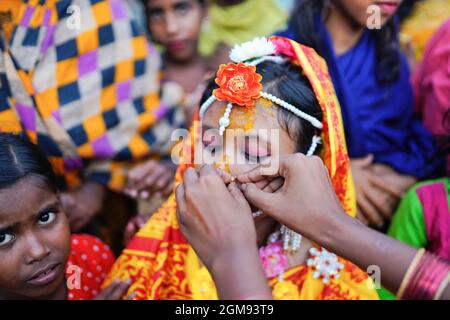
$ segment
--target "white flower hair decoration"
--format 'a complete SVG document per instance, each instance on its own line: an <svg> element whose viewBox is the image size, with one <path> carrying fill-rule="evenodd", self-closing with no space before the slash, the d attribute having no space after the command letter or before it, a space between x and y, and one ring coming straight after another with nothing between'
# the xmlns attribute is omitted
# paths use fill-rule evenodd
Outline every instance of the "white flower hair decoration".
<svg viewBox="0 0 450 320"><path fill-rule="evenodd" d="M276 48L274 44L268 39L264 37L259 37L251 41L236 45L234 47L230 52L229 56L232 61L236 63L243 62L252 59L275 54L276 52Z"/></svg>

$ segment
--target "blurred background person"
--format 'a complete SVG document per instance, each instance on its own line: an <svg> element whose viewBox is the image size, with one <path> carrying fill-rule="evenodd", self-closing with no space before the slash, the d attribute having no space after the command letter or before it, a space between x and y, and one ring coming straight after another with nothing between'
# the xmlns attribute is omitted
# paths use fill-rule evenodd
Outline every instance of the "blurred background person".
<svg viewBox="0 0 450 320"><path fill-rule="evenodd" d="M236 44L249 41L256 37L267 36L282 28L286 25L289 14L288 10L292 7L292 0L266 0L262 1L256 0L211 0L208 19L204 23L200 39L199 49L201 54L219 62L213 63L215 68L220 63L228 60L228 51Z"/></svg>
<svg viewBox="0 0 450 320"><path fill-rule="evenodd" d="M158 46L162 55L162 62L160 71L162 100L164 104L174 106L184 114L187 127L191 122L205 87L204 80L208 75L211 68L209 60L201 56L198 50L198 46L202 23L206 17L208 8L206 0L143 0L142 4L145 9L146 27L150 40ZM173 185L173 176L171 172L160 166L156 160L149 160L130 171L127 189L128 194L138 199L138 210L140 214L132 218L127 224L125 232L124 240L125 244L136 231L140 229L149 217L150 213L155 211L172 191ZM166 165L171 165L169 160Z"/></svg>
<svg viewBox="0 0 450 320"><path fill-rule="evenodd" d="M398 23L394 16L402 1L348 0L323 0L317 1L299 0L291 18L288 29L281 34L313 47L326 59L342 110L342 114L357 195L359 218L370 225L385 229L404 192L418 180L438 176L442 171L443 162L436 155L437 149L430 134L414 117L414 106L412 89L409 79L410 74L406 60L400 49L398 37ZM366 26L369 16L367 9L371 5L378 5L380 16L380 27L372 30Z"/></svg>
<svg viewBox="0 0 450 320"><path fill-rule="evenodd" d="M63 1L45 1L35 2L11 0L0 2L0 10L3 16L2 25L0 68L0 131L21 133L41 148L51 162L58 177L58 184L62 191L61 200L73 231L85 229L103 207L104 196L107 189L121 192L126 185L128 169L136 163L150 157L157 159L169 156L172 145L170 138L173 129L184 125L184 115L171 106L160 104L159 93L160 88L158 74L160 66L159 56L146 39L131 15L129 8L123 0L87 2ZM165 171L171 170L169 166L164 166Z"/></svg>
<svg viewBox="0 0 450 320"><path fill-rule="evenodd" d="M398 14L401 20L400 39L402 46L410 59L411 72L413 72L416 64L422 60L424 52L428 42L440 27L450 16L450 0L404 0L399 10Z"/></svg>

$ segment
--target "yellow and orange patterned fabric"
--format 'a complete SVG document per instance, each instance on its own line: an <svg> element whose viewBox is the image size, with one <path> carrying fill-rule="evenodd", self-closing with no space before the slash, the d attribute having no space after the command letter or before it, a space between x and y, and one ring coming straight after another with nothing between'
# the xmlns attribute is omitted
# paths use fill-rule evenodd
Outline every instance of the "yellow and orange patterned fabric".
<svg viewBox="0 0 450 320"><path fill-rule="evenodd" d="M134 282L129 289L129 293L134 292L136 299L218 299L213 280L181 233L176 217L176 197L172 194L162 207L153 215L142 229L137 233L117 260L104 284L108 284L115 279L126 279L131 278ZM276 38L282 41L293 54L290 61L299 66L299 71L306 75L312 86L323 111L323 149L321 155L329 171L335 189L343 206L348 214L354 216L356 203L339 106L325 62L314 50L284 38ZM276 278L268 279L269 284L273 289L273 294L276 299L379 299L367 274L351 263L339 258L344 265L340 278L331 280L328 285L312 276L313 270L305 264L285 271L284 278L281 282ZM181 183L181 173L192 161L186 156L177 173L177 181ZM194 145L198 139L199 125L193 124Z"/></svg>

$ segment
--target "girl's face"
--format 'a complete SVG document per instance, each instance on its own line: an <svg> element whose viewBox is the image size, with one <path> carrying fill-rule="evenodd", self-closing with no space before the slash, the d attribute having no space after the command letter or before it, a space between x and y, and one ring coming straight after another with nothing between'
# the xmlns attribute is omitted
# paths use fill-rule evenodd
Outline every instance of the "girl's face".
<svg viewBox="0 0 450 320"><path fill-rule="evenodd" d="M214 149L213 155L217 166L227 171L234 176L244 173L257 166L259 162L269 158L276 158L281 155L295 153L297 150L297 143L289 135L285 130L280 127L277 116L277 109L270 103L263 99L259 99L256 104L256 108L233 107L230 117L231 122L225 131L224 135L220 136L217 131L219 120L223 115L226 105L222 102L216 102L206 111L203 121L203 145L210 149Z"/></svg>
<svg viewBox="0 0 450 320"><path fill-rule="evenodd" d="M68 222L62 210L57 196L40 177L30 176L21 180L9 188L0 190L0 295L16 298L48 298L57 292L65 283L65 267L70 249L70 232Z"/></svg>
<svg viewBox="0 0 450 320"><path fill-rule="evenodd" d="M203 18L205 14L205 10L200 4L198 0L147 0L149 13L149 28L154 40L162 44L166 49L169 56L175 61L182 62L189 60L197 54L197 48L199 35Z"/></svg>
<svg viewBox="0 0 450 320"><path fill-rule="evenodd" d="M367 26L368 19L372 13L371 11L367 12L368 7L374 5L379 7L381 15L381 26L383 26L395 13L403 0L332 0L332 3L336 9L343 11L343 13L357 24L361 26Z"/></svg>

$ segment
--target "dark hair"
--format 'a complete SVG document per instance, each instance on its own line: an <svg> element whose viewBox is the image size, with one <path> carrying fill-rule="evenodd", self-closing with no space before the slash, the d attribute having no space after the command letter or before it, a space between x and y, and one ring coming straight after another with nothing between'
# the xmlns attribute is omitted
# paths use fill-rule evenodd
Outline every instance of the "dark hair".
<svg viewBox="0 0 450 320"><path fill-rule="evenodd" d="M266 61L259 64L256 71L262 76L262 83L264 87L264 91L272 94L295 106L300 110L316 118L321 122L323 116L321 108L313 91L311 85L306 77L302 75L298 67L289 62L285 62L281 64L269 61ZM286 130L291 138L297 142L297 151L306 154L312 143L312 138L315 134L320 135L320 130L312 126L309 122L302 119L280 106L277 110L278 121L281 127ZM218 87L213 78L210 80L201 100L200 105L204 103L212 94L213 90ZM320 150L320 144L314 153L317 154Z"/></svg>
<svg viewBox="0 0 450 320"><path fill-rule="evenodd" d="M414 9L416 4L422 0L403 0L400 6L397 11L396 15L398 16L400 21L402 22L410 16Z"/></svg>
<svg viewBox="0 0 450 320"><path fill-rule="evenodd" d="M398 39L398 30L395 19L391 19L380 30L371 30L375 40L377 66L376 75L378 83L391 83L399 77L401 68L400 45ZM322 39L315 28L314 18L317 14L322 15L325 9L327 0L297 0L295 9L293 11L289 24L290 28L295 32L296 40L303 44L313 48L321 55L325 57Z"/></svg>
<svg viewBox="0 0 450 320"><path fill-rule="evenodd" d="M201 6L205 6L207 4L207 0L197 0L200 4ZM148 6L148 2L151 0L141 0L141 1L147 10Z"/></svg>
<svg viewBox="0 0 450 320"><path fill-rule="evenodd" d="M6 133L0 133L0 190L10 187L24 178L31 176L35 176L43 179L52 190L57 191L56 178L51 165L46 157L38 147L22 136Z"/></svg>
<svg viewBox="0 0 450 320"><path fill-rule="evenodd" d="M450 154L450 109L448 109L444 114L442 121L443 128L445 129L446 133L441 135L438 135L435 137L437 142L438 147L440 156L445 156Z"/></svg>

